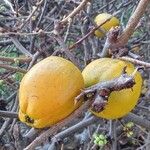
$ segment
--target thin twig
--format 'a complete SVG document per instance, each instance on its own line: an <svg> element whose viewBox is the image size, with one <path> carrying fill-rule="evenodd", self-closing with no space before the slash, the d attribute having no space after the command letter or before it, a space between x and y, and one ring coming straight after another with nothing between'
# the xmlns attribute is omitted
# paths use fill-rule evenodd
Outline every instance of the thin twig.
<svg viewBox="0 0 150 150"><path fill-rule="evenodd" d="M118 45L121 46L125 45L126 44L133 33L140 20L144 13L150 2L149 0L140 0L140 1L135 11L130 18L124 31L120 36L118 39Z"/></svg>
<svg viewBox="0 0 150 150"><path fill-rule="evenodd" d="M54 37L62 48L62 52L64 52L69 59L79 68L80 68L80 66L75 58L74 54L70 52L67 46L64 42L64 41L58 33L55 37L54 35Z"/></svg>
<svg viewBox="0 0 150 150"><path fill-rule="evenodd" d="M117 148L117 135L116 131L117 133L116 126L116 120L113 120L112 123L112 132L111 130L112 136L111 134L112 142L112 150L116 150Z"/></svg>
<svg viewBox="0 0 150 150"><path fill-rule="evenodd" d="M26 32L12 32L12 31L0 33L0 37L9 36L15 35L18 36L16 35L21 36L26 36L39 35L41 34L41 29L40 31ZM42 31L42 34L52 34L52 31Z"/></svg>
<svg viewBox="0 0 150 150"><path fill-rule="evenodd" d="M16 149L18 150L22 150L24 141L21 139L21 134L20 129L18 125L19 124L15 124L13 128L13 134L12 132L14 139L14 144Z"/></svg>
<svg viewBox="0 0 150 150"><path fill-rule="evenodd" d="M19 25L21 26L17 28L20 30L27 24L27 23L34 14L38 9L41 4L42 4L44 0L42 0L35 6L37 7L33 7L33 10L28 17L23 23L24 24Z"/></svg>
<svg viewBox="0 0 150 150"><path fill-rule="evenodd" d="M46 11L47 1L49 0L45 0L43 6L41 13L41 14L36 25L36 27L40 27L40 24L44 15Z"/></svg>
<svg viewBox="0 0 150 150"><path fill-rule="evenodd" d="M70 29L71 27L72 19L69 19L68 21L68 25L66 33L64 39L65 44L67 39L67 38L69 34Z"/></svg>
<svg viewBox="0 0 150 150"><path fill-rule="evenodd" d="M30 53L28 53L30 52L26 50L18 40L17 38L13 37L11 37L11 39L15 46L24 54L32 58L32 54Z"/></svg>
<svg viewBox="0 0 150 150"><path fill-rule="evenodd" d="M68 16L61 21L59 22L62 24L66 24L68 21L68 19L73 18L77 13L83 9L83 7L91 0L83 0L78 7L71 12Z"/></svg>
<svg viewBox="0 0 150 150"><path fill-rule="evenodd" d="M113 49L125 46L125 45L128 41L131 36L134 32L141 18L145 11L148 4L149 4L149 0L141 0L138 5L135 11L130 18L126 27L122 34L119 37L119 34L120 28L116 27L117 28L112 28L108 33L106 41L103 49L101 54L98 56L102 57L106 57L108 54L108 50L109 48Z"/></svg>
<svg viewBox="0 0 150 150"><path fill-rule="evenodd" d="M84 112L88 109L91 104L92 101L88 101L86 102L72 114L68 117L63 120L63 121L58 123L54 126L53 126L49 129L44 132L38 137L30 144L23 150L29 150L33 149L37 146L39 145L46 140L47 140L48 137L54 135L58 132L58 130L62 129L63 127L69 123L75 118L79 117L82 113L83 112Z"/></svg>
<svg viewBox="0 0 150 150"><path fill-rule="evenodd" d="M11 10L15 15L16 13L11 3L12 2L10 2L7 0L3 0L7 6L9 6Z"/></svg>
<svg viewBox="0 0 150 150"><path fill-rule="evenodd" d="M147 129L148 130L150 130L150 121L146 119L145 119L142 117L138 115L134 114L130 112L128 115L123 118L125 121L131 121Z"/></svg>
<svg viewBox="0 0 150 150"><path fill-rule="evenodd" d="M81 121L75 125L69 128L68 128L65 130L57 134L53 137L51 141L52 141L52 143L49 148L49 150L50 150L54 147L55 143L56 141L57 143L57 139L62 139L68 136L69 136L74 133L92 124L98 121L100 119L94 116L93 116L89 118Z"/></svg>
<svg viewBox="0 0 150 150"><path fill-rule="evenodd" d="M21 63L30 62L31 60L31 58L27 57L22 58L20 57L16 58L18 57L11 58L13 57L10 57L0 56L0 61L12 62L13 63L17 62Z"/></svg>
<svg viewBox="0 0 150 150"><path fill-rule="evenodd" d="M74 48L84 40L91 35L103 25L110 20L113 16L114 15L120 12L119 10L118 12L114 13L114 14L103 21L102 23L90 30L90 32L89 32L84 36L81 38L75 43L71 46L70 45L69 50L72 50Z"/></svg>
<svg viewBox="0 0 150 150"><path fill-rule="evenodd" d="M31 68L37 60L41 53L38 51L33 55L33 56L31 61L29 65L27 70L30 70Z"/></svg>
<svg viewBox="0 0 150 150"><path fill-rule="evenodd" d="M5 64L0 64L0 68L3 68L9 70L16 71L17 72L26 73L27 71L19 67L15 67Z"/></svg>
<svg viewBox="0 0 150 150"><path fill-rule="evenodd" d="M18 113L9 111L4 111L0 110L0 115L1 117L12 118L18 118Z"/></svg>
<svg viewBox="0 0 150 150"><path fill-rule="evenodd" d="M12 120L12 118L7 118L3 124L0 129L0 139L3 135L5 134L3 134L6 129L10 124ZM16 111L18 103L17 97L16 95L15 101L11 110L12 112Z"/></svg>
<svg viewBox="0 0 150 150"><path fill-rule="evenodd" d="M126 56L127 57L123 56L125 57L118 57L118 59L122 60L129 61L135 64L144 66L145 67L150 68L150 63L149 63L135 59L131 58Z"/></svg>

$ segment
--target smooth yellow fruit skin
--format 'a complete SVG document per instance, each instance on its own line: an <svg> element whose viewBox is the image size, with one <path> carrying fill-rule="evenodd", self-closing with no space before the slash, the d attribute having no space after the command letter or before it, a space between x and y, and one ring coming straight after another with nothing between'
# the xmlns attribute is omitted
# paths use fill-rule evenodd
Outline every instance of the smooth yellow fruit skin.
<svg viewBox="0 0 150 150"><path fill-rule="evenodd" d="M136 105L141 92L142 80L141 76L139 72L136 72L134 79L135 79L135 84L132 89L124 89L120 91L115 91L111 93L108 99L108 103L105 107L104 110L99 113L96 113L92 111L92 113L99 117L101 117L107 119L115 119L120 118L129 113L135 106ZM95 84L99 82L110 80L120 76L124 67L127 66L127 68L126 70L128 75L132 74L135 68L134 67L131 63L123 61L116 59L106 58L102 58L92 62L88 65L86 67L83 71L82 73L86 87L88 87Z"/></svg>
<svg viewBox="0 0 150 150"><path fill-rule="evenodd" d="M37 128L41 128L48 127L54 124L63 119L73 112L82 103L75 104L74 101L75 97L79 94L81 89L84 88L84 81L81 73L77 67L74 64L67 60L60 57L52 56L49 57L41 61L32 67L29 72L25 75L20 84L19 95L19 105L20 107L19 112L19 116L20 120L30 126ZM27 120L31 120L33 118L34 122Z"/></svg>
<svg viewBox="0 0 150 150"><path fill-rule="evenodd" d="M112 27L119 26L119 21L116 17L112 17L112 18L100 27L107 33ZM110 17L111 17L111 14L103 13L101 14L100 14L96 16L94 22L95 20L96 25L100 25L102 23ZM98 30L96 30L95 33L96 36L100 38L104 36L105 34L101 32Z"/></svg>

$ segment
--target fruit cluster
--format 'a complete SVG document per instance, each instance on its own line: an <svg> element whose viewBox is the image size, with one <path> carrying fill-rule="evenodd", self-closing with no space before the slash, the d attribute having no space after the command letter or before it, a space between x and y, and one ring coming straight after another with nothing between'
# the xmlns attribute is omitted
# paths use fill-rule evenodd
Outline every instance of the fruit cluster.
<svg viewBox="0 0 150 150"><path fill-rule="evenodd" d="M80 102L75 103L75 98L85 87L89 87L99 82L106 81L113 79L120 76L124 67L126 67L126 72L130 75L135 70L134 65L128 62L123 61L116 59L107 58L103 58L95 60L85 67L82 72L71 62L63 58L55 56L50 56L33 66L25 75L22 80L20 84L19 95L19 116L20 120L30 126L37 128L42 128L50 126L64 119L80 106L83 104L83 100L78 101ZM142 80L140 73L136 72L135 77L134 75L135 84L132 89L124 89L120 91L115 91L111 93L108 99L108 102L103 111L98 112L90 111L97 116L108 119L114 119L119 118L125 115L132 110L135 106L137 102L140 95L141 90ZM101 27L103 30L108 31L111 27L116 26L119 24L118 18L113 17ZM112 15L106 14L100 14L94 19L97 25L101 24L103 21L108 19ZM98 30L95 33L96 36L101 37L105 34Z"/></svg>

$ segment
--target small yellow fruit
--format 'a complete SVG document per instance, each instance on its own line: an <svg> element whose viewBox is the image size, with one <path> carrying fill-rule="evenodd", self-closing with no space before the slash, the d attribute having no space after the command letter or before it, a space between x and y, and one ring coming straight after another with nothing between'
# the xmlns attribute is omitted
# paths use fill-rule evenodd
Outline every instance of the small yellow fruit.
<svg viewBox="0 0 150 150"><path fill-rule="evenodd" d="M122 117L131 111L135 106L136 105L141 92L142 80L141 76L139 72L136 72L135 77L134 75L135 83L136 83L133 87L132 89L124 89L120 91L113 91L110 95L108 99L108 105L107 103L103 111L99 112L100 113L93 112L96 116L101 117L107 119L116 119ZM84 80L86 88L87 87L91 86L99 82L110 80L120 76L124 67L127 66L126 71L128 75L132 74L135 68L134 67L131 63L123 61L116 59L107 58L103 58L94 61L87 65L85 69L84 69L82 73Z"/></svg>
<svg viewBox="0 0 150 150"><path fill-rule="evenodd" d="M79 94L81 89L84 88L84 81L82 75L80 71L74 64L67 60L60 57L52 56L49 57L41 61L31 68L29 72L25 75L21 82L19 92L19 105L20 107L19 112L19 116L20 120L30 126L37 128L41 128L50 126L65 118L81 105L81 101L77 104L74 103L74 101L75 97Z"/></svg>
<svg viewBox="0 0 150 150"><path fill-rule="evenodd" d="M112 17L111 19L101 26L101 29L104 30L105 33L107 33L112 27L119 26L119 21L116 17ZM112 16L110 15L112 14L103 13L101 14L100 14L96 16L94 22L95 20L96 25L99 25ZM98 30L96 30L95 33L96 36L100 38L104 36L105 34Z"/></svg>

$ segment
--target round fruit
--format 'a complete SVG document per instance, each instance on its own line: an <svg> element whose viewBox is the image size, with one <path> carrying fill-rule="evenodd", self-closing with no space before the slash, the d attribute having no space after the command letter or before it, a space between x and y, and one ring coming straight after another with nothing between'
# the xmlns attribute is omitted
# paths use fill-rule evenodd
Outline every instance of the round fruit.
<svg viewBox="0 0 150 150"><path fill-rule="evenodd" d="M139 72L136 72L135 76L134 77L135 81L135 85L131 88L133 89L124 89L120 91L113 91L110 95L108 99L108 102L104 108L104 110L98 113L94 112L91 113L93 113L97 116L107 119L116 119L122 117L132 110L135 106L136 105L141 92L142 80L141 76ZM124 67L127 66L126 71L128 75L132 74L135 68L134 67L131 63L123 61L117 59L105 58L101 58L103 59L99 59L92 62L88 65L86 67L83 71L82 73L86 87L88 87L95 84L99 82L110 80L120 76L122 72Z"/></svg>
<svg viewBox="0 0 150 150"><path fill-rule="evenodd" d="M119 25L119 21L116 17L112 17L112 18L100 27L102 28L100 29L105 30L103 31L107 33L111 28ZM111 14L103 13L101 14L100 14L96 16L94 22L95 20L96 25L98 26L106 20L112 16ZM105 34L98 30L96 30L95 33L96 36L99 37L99 38L104 36Z"/></svg>
<svg viewBox="0 0 150 150"><path fill-rule="evenodd" d="M74 103L74 101L75 97L79 94L81 89L84 88L84 81L82 75L80 71L74 64L67 60L60 57L52 56L49 57L41 61L31 68L29 72L24 76L21 82L19 92L19 105L20 107L19 112L19 116L20 120L30 126L37 128L41 128L50 126L54 124L63 119L73 112L75 109L81 105L81 101L77 104Z"/></svg>

